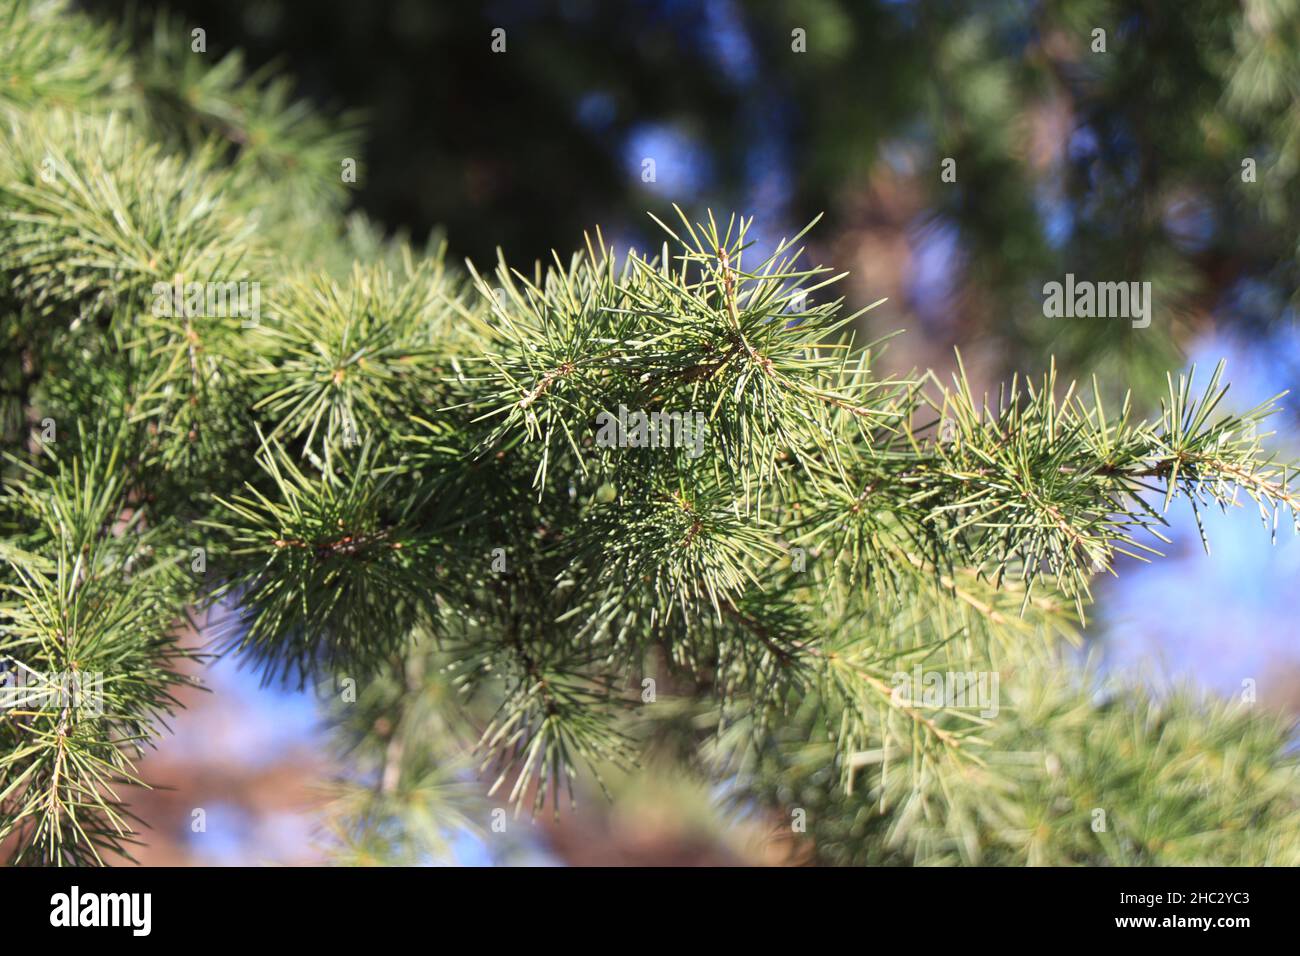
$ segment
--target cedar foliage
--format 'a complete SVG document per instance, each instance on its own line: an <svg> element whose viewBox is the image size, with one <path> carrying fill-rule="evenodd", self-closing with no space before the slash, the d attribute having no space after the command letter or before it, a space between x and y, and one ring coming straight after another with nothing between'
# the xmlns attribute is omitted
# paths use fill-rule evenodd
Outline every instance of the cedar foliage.
<svg viewBox="0 0 1300 956"><path fill-rule="evenodd" d="M803 264L800 233L757 262L743 217L662 222L663 246L648 254L610 249L596 230L575 255L525 269L455 267L441 248L385 239L347 208L338 165L360 153L355 125L322 119L288 97L285 83L187 56L185 32L161 21L152 48L129 56L109 31L54 5L7 0L0 16L0 325L6 449L0 581L0 659L7 675L103 675L102 712L6 689L0 714L0 840L16 863L94 864L129 853L140 826L129 810L137 760L173 711L187 651L176 638L189 620L272 679L314 684L332 698L351 680L359 696L334 708L345 765L329 825L339 859L364 862L425 860L472 813L463 768L519 809L552 812L670 745L689 774L726 784L735 805L802 813L816 858L833 863L1297 864L1300 860L1300 783L1284 723L1246 705L1179 692L1156 697L1070 665L1061 649L1079 641L1094 581L1122 556L1155 557L1169 508L1256 506L1268 529L1297 518L1294 473L1263 447L1272 401L1241 415L1222 411L1223 373L1173 375L1153 417L1047 374L977 396L965 377L881 373L882 342L858 344L829 270ZM595 441L601 416L620 408L705 415L705 455L680 447L605 447ZM899 695L895 675L916 669L1000 677L999 713ZM258 283L260 315L220 314L169 290ZM665 689L652 703L642 693L648 676Z"/></svg>

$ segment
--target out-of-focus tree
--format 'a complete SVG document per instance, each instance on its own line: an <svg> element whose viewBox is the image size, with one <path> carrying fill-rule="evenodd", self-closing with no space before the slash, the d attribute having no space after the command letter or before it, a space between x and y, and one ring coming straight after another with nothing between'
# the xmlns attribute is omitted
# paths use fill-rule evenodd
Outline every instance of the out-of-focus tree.
<svg viewBox="0 0 1300 956"><path fill-rule="evenodd" d="M515 259L546 258L594 221L615 235L646 238L642 211L676 201L758 211L767 223L800 223L825 210L836 258L870 279L882 248L902 253L884 272L907 273L897 304L940 346L981 335L1007 367L1038 363L1050 349L1070 371L1099 371L1149 394L1190 334L1217 312L1251 335L1294 316L1300 212L1300 4L1292 0L1193 0L1175 5L1138 0L1026 3L852 2L845 0L622 2L500 0L484 5L326 0L304 8L275 0L174 0L166 5L184 25L206 28L212 58L239 46L253 63L284 62L314 99L364 110L371 134L356 199L377 221L421 235L446 226L455 252L486 262L498 246ZM1157 315L1149 328L1044 319L1042 286L1068 273L1095 281L1151 281ZM92 10L121 11L124 0L86 0ZM198 97L192 78L181 78L176 96Z"/></svg>

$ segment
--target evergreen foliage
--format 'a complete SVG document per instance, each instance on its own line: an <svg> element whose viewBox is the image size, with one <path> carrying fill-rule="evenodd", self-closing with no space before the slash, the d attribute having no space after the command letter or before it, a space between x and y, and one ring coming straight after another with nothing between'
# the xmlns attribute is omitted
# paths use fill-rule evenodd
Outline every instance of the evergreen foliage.
<svg viewBox="0 0 1300 956"><path fill-rule="evenodd" d="M331 827L342 860L422 860L471 811L464 767L521 809L552 812L671 741L692 773L727 784L738 805L803 811L817 857L835 863L1300 863L1300 783L1285 724L1261 711L1181 693L1156 698L1073 667L1061 651L1079 640L1094 580L1121 556L1154 557L1169 509L1251 506L1270 531L1297 520L1295 474L1263 447L1272 401L1241 415L1222 411L1223 373L1172 375L1159 414L1103 405L1102 389L1058 382L1054 370L977 396L966 378L881 373L882 342L858 345L830 270L803 264L799 234L757 262L744 217L663 223L664 245L648 254L610 249L595 231L571 259L483 273L344 217L339 164L355 155L352 127L313 116L274 79L242 77L236 60L201 69L164 22L153 53L132 59L99 27L53 4L5 0L0 57L0 322L6 455L0 582L0 660L11 675L103 674L102 710L57 696L0 699L0 840L17 862L103 863L137 839L129 803L137 756L164 727L188 652L176 640L192 616L271 678L360 691L336 710L346 766ZM916 669L1000 677L998 714L899 694L896 675ZM704 417L703 447L632 428L613 446L596 438L618 409ZM183 290L259 284L259 315L212 309ZM653 703L642 694L648 676L666 689Z"/></svg>

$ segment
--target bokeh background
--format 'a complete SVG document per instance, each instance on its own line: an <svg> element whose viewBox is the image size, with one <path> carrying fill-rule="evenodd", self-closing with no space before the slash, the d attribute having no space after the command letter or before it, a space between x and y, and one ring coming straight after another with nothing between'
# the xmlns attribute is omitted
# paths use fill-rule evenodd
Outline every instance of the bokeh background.
<svg viewBox="0 0 1300 956"><path fill-rule="evenodd" d="M493 0L477 3L424 0L170 0L158 6L181 28L206 30L208 59L241 50L248 68L273 68L293 77L297 94L345 124L360 120L367 131L353 205L394 235L445 234L454 257L490 264L500 248L516 266L578 247L584 230L600 224L608 242L645 249L658 242L648 211L669 217L672 205L754 215L759 245L769 245L823 213L810 245L811 259L851 272L840 288L851 310L888 297L869 317L868 334L907 330L889 349L893 367L951 369L955 346L983 385L1018 371L1039 376L1053 355L1067 376L1098 375L1107 392L1131 390L1139 410L1157 409L1166 371L1227 359L1232 402L1243 409L1293 386L1300 363L1296 317L1300 262L1300 0L986 0L966 3L917 0ZM193 695L142 773L162 785L135 806L150 827L143 863L301 863L321 861L322 784L338 768L313 694L262 685L229 659L205 670L212 693ZM1206 518L1214 555L1206 557L1192 521L1175 520L1167 561L1126 567L1100 586L1088 653L1156 687L1189 680L1229 696L1253 679L1265 705L1300 714L1300 625L1295 614L1300 547L1287 531L1273 548L1256 515L1245 509ZM712 794L651 768L607 804L589 802L557 824L548 819L487 836L487 820L449 832L445 863L800 863L800 852L759 816L722 815ZM1041 289L1067 272L1096 281L1152 281L1155 315L1145 330L1121 320L1045 319ZM147 36L156 7L112 0L82 0L87 11ZM1276 422L1279 454L1298 456L1294 410ZM197 807L207 815L202 833L190 826ZM493 52L494 30L504 30L505 51Z"/></svg>

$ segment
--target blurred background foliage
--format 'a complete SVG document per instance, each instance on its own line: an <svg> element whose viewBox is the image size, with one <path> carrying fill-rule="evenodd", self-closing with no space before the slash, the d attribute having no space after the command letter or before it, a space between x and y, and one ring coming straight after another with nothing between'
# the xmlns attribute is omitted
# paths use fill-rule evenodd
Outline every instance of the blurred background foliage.
<svg viewBox="0 0 1300 956"><path fill-rule="evenodd" d="M825 212L815 252L853 272L859 299L889 295L894 307L877 321L921 329L935 356L982 341L999 373L1039 366L1050 351L1072 372L1099 371L1144 393L1155 388L1188 339L1222 313L1247 336L1293 321L1297 284L1300 181L1300 4L1294 0L979 2L800 0L498 0L475 4L388 0L356 4L341 0L170 0L177 24L205 29L210 60L240 49L250 67L280 66L309 100L365 120L364 158L353 201L379 223L419 238L445 228L453 255L526 262L572 246L594 222L633 246L653 236L645 209L664 214L670 202L755 213L771 241ZM1160 314L1152 329L1041 321L1042 286L1068 272L1097 281L1152 281ZM85 0L108 21L133 23L146 49L155 23L134 0ZM288 149L293 141L268 130L269 148ZM944 159L956 160L954 183L939 176ZM492 52L495 29L504 30L505 52ZM170 64L158 73L172 87L179 72ZM655 182L643 181L644 160L655 161ZM177 98L197 97L183 74ZM1254 161L1253 182L1242 181L1244 161Z"/></svg>
<svg viewBox="0 0 1300 956"><path fill-rule="evenodd" d="M516 265L572 249L596 222L615 245L645 247L656 233L645 210L664 215L672 204L755 213L767 247L823 211L811 257L847 270L850 309L889 296L869 331L912 330L890 347L895 365L946 368L959 345L977 382L1042 371L1053 353L1066 375L1094 373L1148 407L1164 386L1164 370L1226 355L1241 406L1293 385L1300 358L1294 327L1300 262L1300 0L1042 0L854 2L850 0L498 0L477 4L407 0L166 0L169 27L160 33L152 6L121 0L82 0L81 7L128 34L146 64L135 81L152 87L156 126L195 143L214 131L271 164L293 160L298 136L359 162L349 202L375 225L355 224L347 241L373 258L381 233L446 237L452 255L489 265L499 246ZM289 692L259 691L226 661L210 675L218 693L194 698L145 775L185 786L144 795L141 816L157 824L145 862L300 862L315 853L301 816L302 780L329 773L311 703ZM1148 674L1152 682L1189 675L1225 695L1254 675L1271 706L1300 709L1296 624L1286 605L1300 569L1294 541L1267 552L1249 521L1212 518L1219 561L1203 557L1194 527L1174 528L1173 560L1126 574L1100 595L1104 654L1110 667ZM806 862L809 849L744 805L733 812L692 782L651 767L606 804L594 793L560 823L541 818L525 840L484 840L486 814L449 836L448 858L471 862ZM1146 330L1122 320L1054 321L1043 318L1042 286L1070 272L1084 280L1153 282L1155 318ZM270 129L249 128L244 104L222 83L245 69L262 70L286 103L300 96L323 111ZM193 69L184 40L194 27L206 30L207 68L242 50L217 71ZM189 833L187 810L199 798L214 806L207 833ZM357 861L386 859L384 847L348 846ZM267 215L293 209L267 185ZM436 790L459 783L432 774L421 785ZM492 52L492 30L505 30L505 53ZM955 182L940 177L944 159L955 160ZM655 182L644 181L645 160L654 160Z"/></svg>

